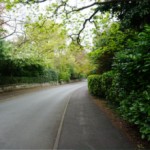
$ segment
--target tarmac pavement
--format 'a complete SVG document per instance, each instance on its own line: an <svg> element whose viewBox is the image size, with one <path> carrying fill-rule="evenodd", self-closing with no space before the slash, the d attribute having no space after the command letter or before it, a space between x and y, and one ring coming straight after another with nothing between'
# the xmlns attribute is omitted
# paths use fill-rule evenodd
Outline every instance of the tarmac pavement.
<svg viewBox="0 0 150 150"><path fill-rule="evenodd" d="M85 86L75 90L70 98L70 99L66 113L63 126L58 147L58 149L71 150L125 150L134 149L134 147L124 135L117 129L113 126L111 122L103 112L94 104L89 95L87 88L87 86Z"/></svg>
<svg viewBox="0 0 150 150"><path fill-rule="evenodd" d="M52 150L56 149L73 150L125 150L134 149L133 145L129 141L123 134L120 130L113 126L111 122L107 117L95 104L92 100L90 95L89 95L86 82L79 82L77 83L69 84L55 87L17 91L0 94L0 149L37 149L43 150L47 149Z"/></svg>

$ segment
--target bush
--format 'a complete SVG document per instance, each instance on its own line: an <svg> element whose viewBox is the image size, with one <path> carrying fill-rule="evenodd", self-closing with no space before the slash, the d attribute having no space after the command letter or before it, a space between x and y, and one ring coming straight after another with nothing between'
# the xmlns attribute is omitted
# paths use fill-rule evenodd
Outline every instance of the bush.
<svg viewBox="0 0 150 150"><path fill-rule="evenodd" d="M110 98L108 97L111 90L112 83L114 76L114 72L113 71L109 71L104 73L101 75L101 90L103 94L103 97L107 99Z"/></svg>
<svg viewBox="0 0 150 150"><path fill-rule="evenodd" d="M111 71L107 72L106 72L101 75L90 75L88 78L88 86L90 93L94 95L95 96L99 96L105 98L107 98L107 94L109 93L112 83L112 81L114 73Z"/></svg>
<svg viewBox="0 0 150 150"><path fill-rule="evenodd" d="M94 42L94 47L92 51L92 52L89 53L89 57L91 58L91 62L93 62L96 66L96 72L102 74L102 73L110 71L112 68L113 58L116 52L121 51L124 47L124 45L125 39L127 35L121 31L119 30L120 26L119 23L113 23L108 27L101 33L101 31L96 37L95 35Z"/></svg>
<svg viewBox="0 0 150 150"><path fill-rule="evenodd" d="M61 82L66 81L64 82L69 82L70 78L70 73L66 72L61 72L59 75L59 81Z"/></svg>
<svg viewBox="0 0 150 150"><path fill-rule="evenodd" d="M44 77L50 81L57 81L58 79L58 75L54 70L50 69L45 69L45 71L43 73L43 77Z"/></svg>
<svg viewBox="0 0 150 150"><path fill-rule="evenodd" d="M134 40L129 40L126 44L126 49L115 53L115 55L113 63L112 72L106 72L101 75L93 76L88 77L88 84L90 92L94 95L102 96L107 99L113 104L123 117L125 119L129 122L137 126L142 137L150 141L150 77L149 79L150 71L150 26L146 26L144 31L135 36Z"/></svg>
<svg viewBox="0 0 150 150"><path fill-rule="evenodd" d="M138 34L137 37L134 41L130 41L130 43L128 43L128 49L125 51L118 52L115 57L113 65L113 69L116 73L116 74L112 83L112 90L109 92L113 95L110 95L110 99L114 98L115 96L115 102L117 105L122 116L128 121L138 126L140 132L143 138L150 140L150 84L149 86L150 80L149 76L150 74L150 55L149 51L150 43L150 26L147 26L144 31Z"/></svg>
<svg viewBox="0 0 150 150"><path fill-rule="evenodd" d="M57 81L58 76L56 72L53 70L49 68L45 67L41 60L36 60L38 59L32 60L31 58L17 59L13 59L6 53L11 50L12 46L11 48L8 43L5 42L0 40L0 85L20 84L25 83L44 83L46 82Z"/></svg>
<svg viewBox="0 0 150 150"><path fill-rule="evenodd" d="M134 124L137 125L142 136L142 138L148 138L146 139L150 140L150 104L149 106L150 98L150 87L143 91L131 91L129 95L124 95L125 97L120 101L120 105L119 110L122 115L124 119L128 120L129 122Z"/></svg>
<svg viewBox="0 0 150 150"><path fill-rule="evenodd" d="M37 77L2 77L1 75L0 80L0 84L1 86L4 85L19 84L30 83L28 84L33 83L45 83L50 82L48 83L53 82L58 81L53 78L52 80L52 77L41 76Z"/></svg>
<svg viewBox="0 0 150 150"><path fill-rule="evenodd" d="M144 89L145 90L140 89L136 91L137 90L133 90L129 92L128 93L128 88L122 83L125 82L125 83L128 81L124 81L124 79L121 80L118 75L111 71L104 73L101 75L92 75L88 77L88 86L89 90L92 95L102 97L100 98L105 98L111 102L117 109L120 113L124 119L133 124L137 125L142 136L142 138L146 138L150 141L150 125L149 127L150 121L150 103L149 105L150 99L150 86L147 85Z"/></svg>
<svg viewBox="0 0 150 150"><path fill-rule="evenodd" d="M95 96L102 96L103 94L101 92L101 76L99 75L92 75L88 76L88 87L91 94Z"/></svg>

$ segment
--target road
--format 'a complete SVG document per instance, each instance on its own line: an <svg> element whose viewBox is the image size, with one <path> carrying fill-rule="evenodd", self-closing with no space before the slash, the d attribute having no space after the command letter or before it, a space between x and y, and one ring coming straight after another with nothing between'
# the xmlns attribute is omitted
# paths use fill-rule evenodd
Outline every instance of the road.
<svg viewBox="0 0 150 150"><path fill-rule="evenodd" d="M13 97L11 93L5 94L0 95L0 149L61 149L84 150L99 150L122 149L133 149L132 145L126 137L117 129L113 126L111 122L107 117L93 102L90 97L88 93L87 86L87 82L80 82L76 83L48 88L42 88L31 90L25 90L21 92L14 92Z"/></svg>
<svg viewBox="0 0 150 150"><path fill-rule="evenodd" d="M77 83L59 86L57 87L42 89L33 91L33 92L17 94L16 96L5 96L4 101L1 97L0 104L0 148L3 149L52 149L55 141L60 124L63 113L70 96L72 92L81 87L86 86L85 82Z"/></svg>

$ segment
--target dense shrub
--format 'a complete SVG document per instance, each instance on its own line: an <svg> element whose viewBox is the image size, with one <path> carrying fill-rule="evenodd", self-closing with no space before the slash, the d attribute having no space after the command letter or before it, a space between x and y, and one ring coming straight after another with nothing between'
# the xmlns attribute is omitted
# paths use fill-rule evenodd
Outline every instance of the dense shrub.
<svg viewBox="0 0 150 150"><path fill-rule="evenodd" d="M54 70L50 69L45 69L42 76L38 76L41 77L49 79L49 81L58 81L58 75Z"/></svg>
<svg viewBox="0 0 150 150"><path fill-rule="evenodd" d="M57 80L53 80L49 77L40 76L38 77L0 77L0 85L6 85L15 84L30 83L48 83L49 82L50 83L54 81L55 81Z"/></svg>
<svg viewBox="0 0 150 150"><path fill-rule="evenodd" d="M129 90L123 88L124 85L121 86L119 83L118 77L114 73L110 71L111 72L107 72L101 75L92 75L88 77L88 87L91 94L96 96L100 96L101 98L105 98L111 102L118 110L123 117L125 119L131 123L137 125L142 136L142 138L147 138L149 141L150 139L150 103L149 105L150 99L150 86L145 87L145 89L144 91L140 90L136 91L133 90L129 92L126 92Z"/></svg>
<svg viewBox="0 0 150 150"><path fill-rule="evenodd" d="M105 30L101 33L98 34L94 39L94 47L92 51L92 52L89 53L89 57L91 58L91 62L93 62L96 66L96 72L100 74L104 73L105 72L110 71L112 68L113 58L115 53L122 50L124 48L123 44L125 41L125 37L126 39L127 35L119 30L120 25L118 24L120 23L113 23L108 26L106 30Z"/></svg>
<svg viewBox="0 0 150 150"><path fill-rule="evenodd" d="M113 104L123 117L125 119L129 122L137 126L143 138L150 140L150 26L146 26L144 31L136 35L134 39L128 39L127 44L126 42L125 50L120 51L115 53L113 64L112 71L103 73L102 75L92 76L89 77L88 80L89 89L92 94L103 97L107 99Z"/></svg>
<svg viewBox="0 0 150 150"><path fill-rule="evenodd" d="M118 92L115 92L116 99L114 100L118 103L119 109L123 117L130 122L137 125L138 126L143 138L146 137L149 141L150 139L150 77L150 44L150 27L147 26L143 32L139 33L136 40L129 43L128 45L128 49L125 51L119 52L116 54L113 66L113 70L117 73L113 82L113 90ZM118 94L116 93L119 92Z"/></svg>
<svg viewBox="0 0 150 150"><path fill-rule="evenodd" d="M60 84L62 82L69 82L70 78L70 73L66 71L67 72L60 72L59 75L59 80Z"/></svg>
<svg viewBox="0 0 150 150"><path fill-rule="evenodd" d="M0 59L0 75L3 76L15 76L20 77L24 76L29 77L34 77L42 75L45 73L45 67L41 64L37 62L33 62L29 59L23 59L25 60L19 59L17 59L13 60L9 58L4 57L3 59Z"/></svg>
<svg viewBox="0 0 150 150"><path fill-rule="evenodd" d="M136 124L139 129L140 132L142 136L142 138L148 138L146 139L150 140L150 103L150 87L146 89L144 90L146 91L131 91L129 95L124 95L125 97L120 101L120 105L119 110L123 117L131 123Z"/></svg>
<svg viewBox="0 0 150 150"><path fill-rule="evenodd" d="M32 64L25 67L19 67L15 65L14 64L13 66L13 61L8 60L10 61L5 61L7 62L4 66L0 67L0 85L5 85L23 83L42 83L54 81L57 81L57 76L58 76L56 72L51 69L46 69L41 66L42 65ZM8 62L12 62L12 63L8 63ZM4 64L4 60L3 63L1 64ZM4 68L5 66L6 68ZM7 67L6 66L7 64Z"/></svg>
<svg viewBox="0 0 150 150"><path fill-rule="evenodd" d="M43 83L47 82L56 81L58 80L58 76L56 72L53 70L44 66L41 60L34 59L28 58L19 58L21 59L16 58L14 59L8 55L9 53L7 52L11 51L11 47L12 48L10 44L4 41L1 41L0 39L0 85L20 84L23 83Z"/></svg>
<svg viewBox="0 0 150 150"><path fill-rule="evenodd" d="M0 84L1 86L6 85L17 84L32 83L48 83L54 82L58 81L55 79L51 80L53 79L51 77L47 77L41 76L39 77L0 77Z"/></svg>
<svg viewBox="0 0 150 150"><path fill-rule="evenodd" d="M88 87L91 94L97 96L102 96L103 94L101 92L101 76L99 75L92 75L88 76Z"/></svg>
<svg viewBox="0 0 150 150"><path fill-rule="evenodd" d="M114 75L112 74L115 74L111 71L107 72L106 72L101 75L92 75L88 76L88 86L90 93L96 96L100 96L104 98L107 98L107 96L110 90L112 83L112 82Z"/></svg>
<svg viewBox="0 0 150 150"><path fill-rule="evenodd" d="M104 98L108 99L109 92L111 91L111 87L114 76L114 72L112 71L108 71L110 72L106 72L101 75L101 90L103 94L103 96Z"/></svg>

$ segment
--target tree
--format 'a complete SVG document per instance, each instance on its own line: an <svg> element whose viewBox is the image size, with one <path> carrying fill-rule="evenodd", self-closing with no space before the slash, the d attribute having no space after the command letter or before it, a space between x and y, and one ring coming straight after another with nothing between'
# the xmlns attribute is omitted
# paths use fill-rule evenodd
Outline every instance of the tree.
<svg viewBox="0 0 150 150"><path fill-rule="evenodd" d="M45 67L50 68L56 71L59 75L59 80L65 81L69 81L70 79L74 79L78 78L82 74L86 74L88 71L90 65L87 63L89 63L87 57L86 59L87 54L84 49L75 43L71 42L73 43L68 42L68 38L66 34L66 30L62 24L57 24L50 20L39 20L37 21L27 25L26 28L26 39L22 44L22 37L20 37L16 43L15 57L18 58L35 60L39 60L40 64L42 63Z"/></svg>
<svg viewBox="0 0 150 150"><path fill-rule="evenodd" d="M84 10L89 9L91 10L87 18L84 14L82 25L79 29L77 33L70 37L72 37L73 39L74 35L77 39L78 43L80 42L80 38L81 34L86 27L87 22L93 23L96 18L95 16L98 16L102 14L102 13L109 12L114 16L118 18L121 22L122 29L123 28L130 28L130 27L138 29L141 28L147 23L149 24L150 22L149 17L150 19L150 1L148 0L104 0L106 1L94 0L88 3L85 1L80 2L80 4L73 4L72 5L71 0L61 0L57 2L50 5L48 10L51 10L56 16L59 14L65 14L66 19L68 19L75 13L81 12L81 14ZM8 0L8 6L10 7L17 3L30 4L37 3L41 3L46 1L48 0L19 0L21 1L15 0L12 2ZM88 5L83 5L86 3Z"/></svg>
<svg viewBox="0 0 150 150"><path fill-rule="evenodd" d="M87 75L93 68L94 67L93 64L90 63L88 56L88 52L86 52L85 48L79 46L77 42L71 42L69 46L68 47L68 55L72 57L73 59L72 65L73 63L74 65L74 69L76 73L81 74Z"/></svg>
<svg viewBox="0 0 150 150"><path fill-rule="evenodd" d="M5 31L3 26L5 23L4 19L1 17L4 11L4 6L2 5L0 5L0 38L4 35L6 31Z"/></svg>
<svg viewBox="0 0 150 150"><path fill-rule="evenodd" d="M35 49L39 55L40 56L43 54L49 55L54 53L62 49L65 47L67 38L66 31L63 25L54 23L53 21L47 20L39 20L26 26L26 40L25 42L27 43ZM32 44L32 45L30 44L31 42Z"/></svg>
<svg viewBox="0 0 150 150"><path fill-rule="evenodd" d="M7 15L6 11L6 7L5 7L4 3L0 3L0 38L1 40L6 38L16 33L17 33L17 26L16 19L12 19L10 15Z"/></svg>
<svg viewBox="0 0 150 150"><path fill-rule="evenodd" d="M98 32L95 37L93 41L94 41L94 46L93 51L89 54L92 62L96 65L96 72L101 74L112 69L113 58L116 52L123 50L124 46L124 42L127 35L124 33L120 31L120 24L118 23L110 23L112 24L108 26L100 33Z"/></svg>

